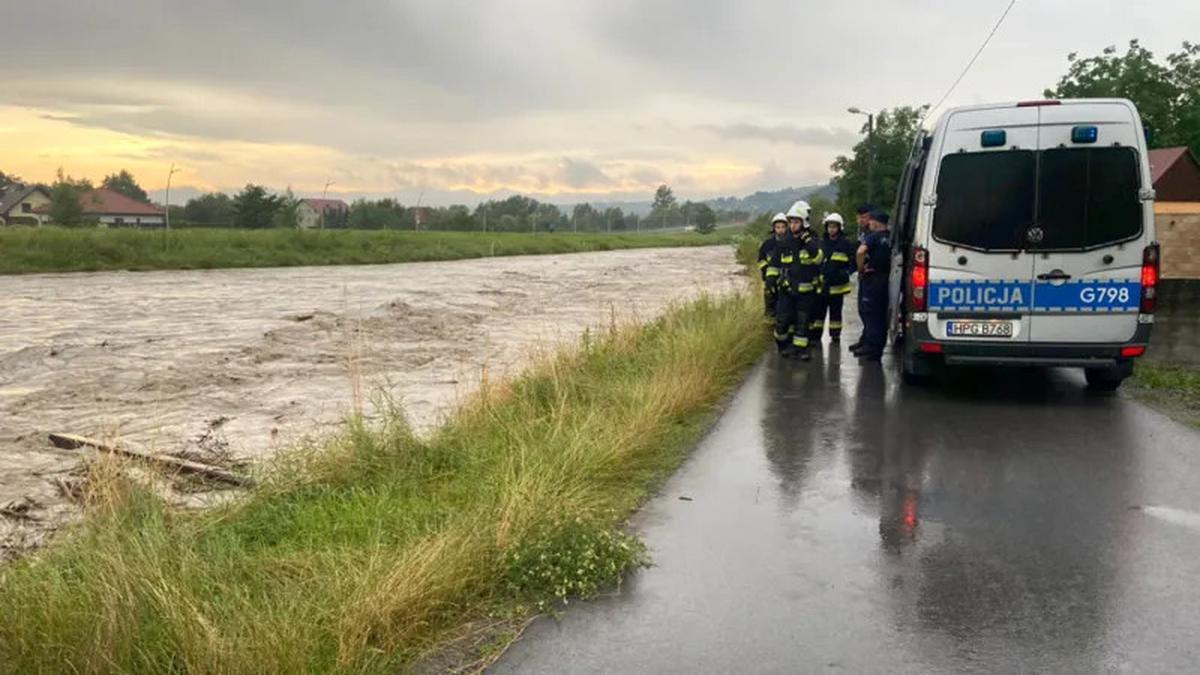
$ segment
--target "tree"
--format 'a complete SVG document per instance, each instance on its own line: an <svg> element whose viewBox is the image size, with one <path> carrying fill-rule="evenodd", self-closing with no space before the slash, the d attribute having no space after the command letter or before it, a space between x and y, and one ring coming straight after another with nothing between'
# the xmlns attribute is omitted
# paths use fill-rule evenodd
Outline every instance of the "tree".
<svg viewBox="0 0 1200 675"><path fill-rule="evenodd" d="M288 186L284 194L276 196L277 202L277 207L271 220L272 227L288 229L296 229L300 228L299 211L300 201ZM326 222L320 220L321 226L327 226Z"/></svg>
<svg viewBox="0 0 1200 675"><path fill-rule="evenodd" d="M1110 97L1128 98L1136 104L1146 127L1151 131L1151 146L1156 147L1185 145L1200 154L1200 44L1184 42L1181 50L1167 56L1164 63L1156 60L1152 52L1145 48L1136 40L1131 40L1125 54L1118 54L1115 46L1106 47L1100 55L1081 59L1076 52L1068 55L1069 69L1053 89L1046 89L1044 95L1049 98Z"/></svg>
<svg viewBox="0 0 1200 675"><path fill-rule="evenodd" d="M190 222L188 223L229 225L233 223L235 217L233 201L227 194L216 192L199 196L189 200L183 208L183 220Z"/></svg>
<svg viewBox="0 0 1200 675"><path fill-rule="evenodd" d="M696 232L704 234L712 233L716 228L716 213L711 207L703 203L698 204L694 204L691 210L691 219L694 223Z"/></svg>
<svg viewBox="0 0 1200 675"><path fill-rule="evenodd" d="M64 170L60 167L56 174L56 180L50 190L49 218L55 224L66 227L76 227L85 223L83 219L85 195L93 189L90 181L83 179L74 179L65 174Z"/></svg>
<svg viewBox="0 0 1200 675"><path fill-rule="evenodd" d="M257 229L264 229L272 226L275 215L282 205L282 198L268 193L264 186L249 184L233 199L234 224L239 227Z"/></svg>
<svg viewBox="0 0 1200 675"><path fill-rule="evenodd" d="M654 196L652 210L668 209L676 205L677 201L671 188L667 184L662 184L657 189Z"/></svg>
<svg viewBox="0 0 1200 675"><path fill-rule="evenodd" d="M0 192L11 186L19 186L23 184L20 178L14 174L10 174L0 171Z"/></svg>
<svg viewBox="0 0 1200 675"><path fill-rule="evenodd" d="M900 179L920 123L928 107L901 106L890 110L884 110L875 116L874 134L866 136L853 147L851 156L838 156L830 167L837 173L833 181L838 190L838 211L847 219L857 205L867 202L868 188L868 167L873 160L873 206L887 210L893 209ZM866 126L861 131L866 134Z"/></svg>
<svg viewBox="0 0 1200 675"><path fill-rule="evenodd" d="M149 197L145 190L139 185L131 173L126 170L122 169L118 173L109 175L104 178L102 183L102 187L115 191L138 201L148 204L150 203Z"/></svg>

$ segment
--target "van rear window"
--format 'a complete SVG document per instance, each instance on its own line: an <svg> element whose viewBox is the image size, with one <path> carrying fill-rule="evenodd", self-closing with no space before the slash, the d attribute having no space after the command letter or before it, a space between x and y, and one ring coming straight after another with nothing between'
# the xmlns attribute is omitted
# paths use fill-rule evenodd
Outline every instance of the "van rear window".
<svg viewBox="0 0 1200 675"><path fill-rule="evenodd" d="M1025 232L1033 222L1036 178L1036 152L1027 150L1008 150L991 152L948 154L941 162L937 186L938 201L933 218L933 234L939 241L971 248L987 250L1013 250L1021 248Z"/></svg>
<svg viewBox="0 0 1200 675"><path fill-rule="evenodd" d="M1041 152L1039 175L1038 220L1045 234L1037 249L1085 249L1135 238L1142 232L1142 205L1139 199L1140 175L1136 150L1126 147L1049 148Z"/></svg>

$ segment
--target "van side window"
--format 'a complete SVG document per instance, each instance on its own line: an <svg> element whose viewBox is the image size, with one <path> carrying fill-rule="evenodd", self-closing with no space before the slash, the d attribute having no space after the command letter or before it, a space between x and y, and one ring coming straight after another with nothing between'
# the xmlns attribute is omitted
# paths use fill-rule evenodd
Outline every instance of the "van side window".
<svg viewBox="0 0 1200 675"><path fill-rule="evenodd" d="M1140 236L1142 229L1142 205L1139 199L1140 175L1136 150L1126 147L1093 147L1089 148L1055 148L1041 151L1039 178L1038 221L1045 234L1044 240L1036 247L1040 250L1086 249L1127 240Z"/></svg>
<svg viewBox="0 0 1200 675"><path fill-rule="evenodd" d="M935 238L946 243L981 250L1019 250L1022 246L1024 233L1033 224L1037 162L1036 152L1027 150L1007 150L994 152L962 153L948 155L942 159L937 184L938 203L934 214L932 231Z"/></svg>

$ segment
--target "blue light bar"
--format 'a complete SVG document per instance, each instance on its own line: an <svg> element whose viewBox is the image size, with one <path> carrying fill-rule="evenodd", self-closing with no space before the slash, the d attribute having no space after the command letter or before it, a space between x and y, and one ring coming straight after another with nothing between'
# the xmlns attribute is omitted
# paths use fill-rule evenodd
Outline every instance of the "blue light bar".
<svg viewBox="0 0 1200 675"><path fill-rule="evenodd" d="M1072 128L1071 139L1073 143L1095 143L1098 139L1098 128L1095 126L1077 126Z"/></svg>
<svg viewBox="0 0 1200 675"><path fill-rule="evenodd" d="M981 145L984 147L996 147L1006 145L1006 130L986 130L981 133Z"/></svg>

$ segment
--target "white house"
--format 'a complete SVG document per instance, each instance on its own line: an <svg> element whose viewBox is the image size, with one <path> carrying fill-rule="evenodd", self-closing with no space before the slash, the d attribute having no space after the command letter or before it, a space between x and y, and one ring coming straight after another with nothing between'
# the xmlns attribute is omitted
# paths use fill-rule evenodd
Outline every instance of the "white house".
<svg viewBox="0 0 1200 675"><path fill-rule="evenodd" d="M297 207L298 223L300 228L339 227L344 227L346 216L351 208L347 203L338 199L323 199L307 198L301 200Z"/></svg>
<svg viewBox="0 0 1200 675"><path fill-rule="evenodd" d="M49 192L45 187L36 185L31 186L11 185L0 191L0 225L28 225L39 226L46 222L46 216L38 211L48 206L50 202Z"/></svg>

